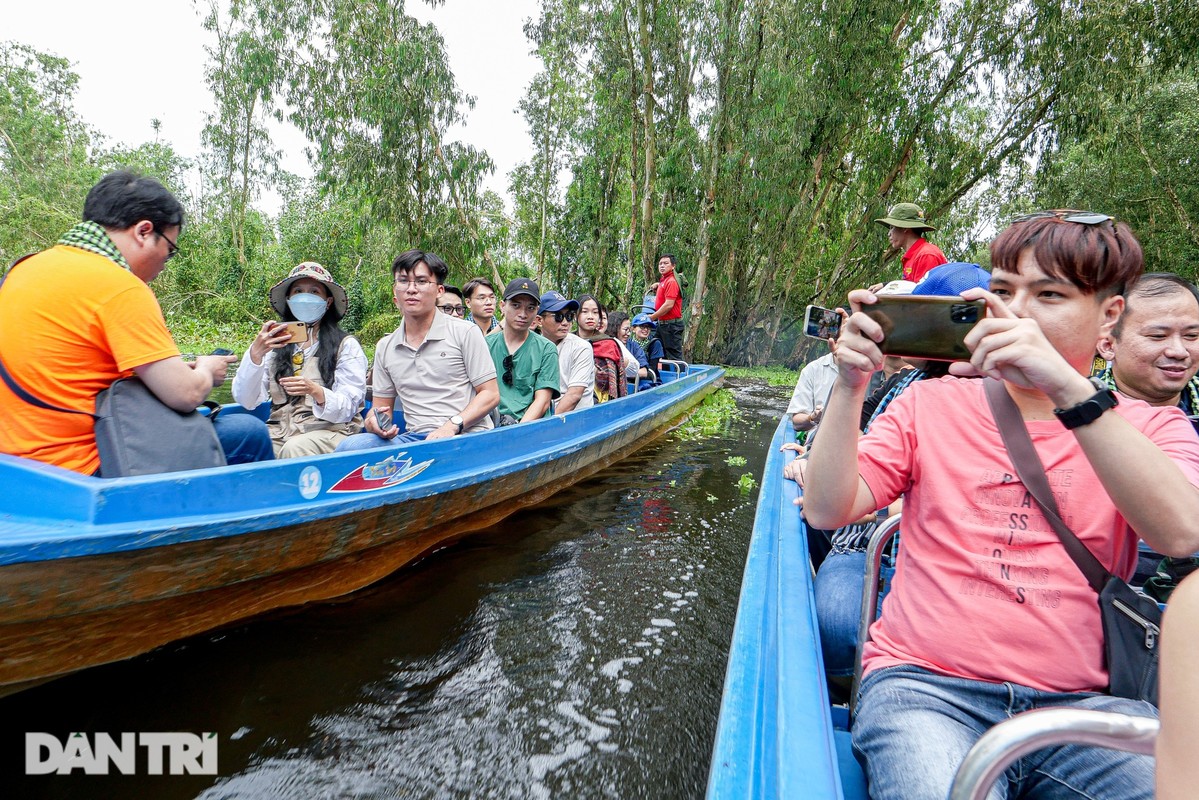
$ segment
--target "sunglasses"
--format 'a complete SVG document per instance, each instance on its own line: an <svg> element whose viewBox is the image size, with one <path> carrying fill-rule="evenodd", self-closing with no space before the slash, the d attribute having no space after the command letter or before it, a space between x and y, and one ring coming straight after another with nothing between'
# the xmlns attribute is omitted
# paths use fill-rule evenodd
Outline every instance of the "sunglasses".
<svg viewBox="0 0 1199 800"><path fill-rule="evenodd" d="M1013 218L1012 225L1037 219L1054 218L1069 222L1087 225L1097 225L1110 220L1115 227L1116 219L1109 215L1095 212L1066 209L1057 209L1031 213Z"/></svg>
<svg viewBox="0 0 1199 800"><path fill-rule="evenodd" d="M576 312L573 310L552 312L552 316L556 323L569 322L573 322L576 317Z"/></svg>
<svg viewBox="0 0 1199 800"><path fill-rule="evenodd" d="M504 371L502 378L505 385L512 386L513 384L513 375L514 361L512 355L508 355L503 359L502 364Z"/></svg>

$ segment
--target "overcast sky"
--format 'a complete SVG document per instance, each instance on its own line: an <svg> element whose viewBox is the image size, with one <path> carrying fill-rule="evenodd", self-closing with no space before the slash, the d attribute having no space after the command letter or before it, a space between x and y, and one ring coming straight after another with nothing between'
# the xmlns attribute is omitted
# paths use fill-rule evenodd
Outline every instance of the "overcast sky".
<svg viewBox="0 0 1199 800"><path fill-rule="evenodd" d="M84 121L114 142L134 146L154 139L151 119L162 120L161 138L186 157L198 156L205 114L213 109L212 99L204 81L206 31L202 29L200 8L207 8L207 1L179 0L11 0L2 15L0 41L14 40L69 59L80 79L75 108ZM507 199L507 174L528 155L529 145L525 122L515 109L539 66L522 31L524 20L537 14L537 0L448 0L436 9L416 0L408 0L405 11L418 19L436 24L444 37L459 89L478 98L464 129L451 131L450 136L486 150L498 166L485 185ZM275 144L284 151L284 168L301 175L311 174L302 151L306 140L288 124L275 132ZM274 212L277 201L267 198L261 205Z"/></svg>

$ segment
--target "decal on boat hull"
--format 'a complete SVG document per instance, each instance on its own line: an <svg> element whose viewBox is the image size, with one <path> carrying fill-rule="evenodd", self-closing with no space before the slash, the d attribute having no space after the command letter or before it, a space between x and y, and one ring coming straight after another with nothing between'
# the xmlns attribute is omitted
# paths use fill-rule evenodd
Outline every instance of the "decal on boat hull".
<svg viewBox="0 0 1199 800"><path fill-rule="evenodd" d="M373 491L390 487L406 482L422 472L433 463L433 459L413 465L411 458L405 457L407 453L399 453L380 462L365 465L350 472L329 488L328 493L345 493Z"/></svg>

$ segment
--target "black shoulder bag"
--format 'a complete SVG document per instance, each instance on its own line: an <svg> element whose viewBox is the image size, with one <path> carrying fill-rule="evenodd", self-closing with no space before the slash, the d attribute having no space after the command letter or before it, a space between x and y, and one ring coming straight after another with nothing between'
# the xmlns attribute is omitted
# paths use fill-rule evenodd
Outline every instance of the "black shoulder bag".
<svg viewBox="0 0 1199 800"><path fill-rule="evenodd" d="M1146 701L1156 706L1158 698L1158 675L1161 611L1156 602L1132 589L1124 580L1111 574L1062 521L1041 461L1033 445L1018 409L1001 381L988 378L984 380L986 396L1017 474L1052 526L1067 551L1098 596L1105 643L1105 658L1111 695Z"/></svg>
<svg viewBox="0 0 1199 800"><path fill-rule="evenodd" d="M226 465L226 460L213 424L219 406L215 403L205 403L212 411L208 417L196 411L181 413L163 403L136 377L119 379L96 396L95 413L55 406L33 395L17 383L0 359L0 376L11 391L26 402L43 409L89 416L94 419L96 444L101 460L100 477L108 478L188 470ZM26 256L10 266L10 273Z"/></svg>

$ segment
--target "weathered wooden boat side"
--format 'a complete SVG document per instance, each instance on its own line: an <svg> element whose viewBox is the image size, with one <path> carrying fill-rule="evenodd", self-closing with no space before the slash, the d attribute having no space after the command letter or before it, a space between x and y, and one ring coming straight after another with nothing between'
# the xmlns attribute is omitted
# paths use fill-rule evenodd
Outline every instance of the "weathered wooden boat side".
<svg viewBox="0 0 1199 800"><path fill-rule="evenodd" d="M864 796L864 787L849 747L848 732L835 729L820 650L810 561L802 521L793 502L798 493L796 484L782 477L785 455L779 452L784 442L793 440L789 418L783 417L773 439L762 477L753 532L748 552L728 664L707 793L709 800L800 798L827 800Z"/></svg>
<svg viewBox="0 0 1199 800"><path fill-rule="evenodd" d="M695 366L688 374L655 389L569 415L465 437L358 453L105 481L0 455L0 694L28 682L134 656L171 641L277 609L340 596L372 583L427 552L545 498L643 446L717 386L722 370Z"/></svg>

